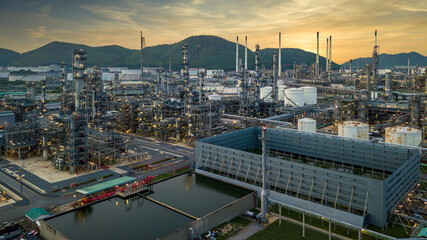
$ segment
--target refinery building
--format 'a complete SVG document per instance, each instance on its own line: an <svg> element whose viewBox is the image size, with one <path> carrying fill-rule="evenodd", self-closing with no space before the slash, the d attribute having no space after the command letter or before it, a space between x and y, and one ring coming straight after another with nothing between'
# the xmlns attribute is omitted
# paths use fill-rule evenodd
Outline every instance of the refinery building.
<svg viewBox="0 0 427 240"><path fill-rule="evenodd" d="M363 227L369 224L383 227L387 224L390 214L402 199L417 183L420 171L420 157L419 150L365 140L287 129L276 128L266 130L267 146L266 170L268 195L269 201L339 222L359 227ZM261 192L262 167L261 162L261 128L256 127L245 129L200 140L196 144L196 172L207 176Z"/></svg>

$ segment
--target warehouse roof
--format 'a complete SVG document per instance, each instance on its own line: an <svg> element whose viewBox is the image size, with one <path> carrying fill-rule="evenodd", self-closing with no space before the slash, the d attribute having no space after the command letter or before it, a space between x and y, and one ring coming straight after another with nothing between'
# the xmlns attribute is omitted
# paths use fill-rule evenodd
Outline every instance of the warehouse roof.
<svg viewBox="0 0 427 240"><path fill-rule="evenodd" d="M32 222L37 221L47 217L51 216L52 214L41 208L33 208L31 209L25 213L25 216L29 218Z"/></svg>
<svg viewBox="0 0 427 240"><path fill-rule="evenodd" d="M113 180L98 184L81 189L77 190L76 192L86 195L96 193L116 186L125 184L136 180L136 178L125 176Z"/></svg>

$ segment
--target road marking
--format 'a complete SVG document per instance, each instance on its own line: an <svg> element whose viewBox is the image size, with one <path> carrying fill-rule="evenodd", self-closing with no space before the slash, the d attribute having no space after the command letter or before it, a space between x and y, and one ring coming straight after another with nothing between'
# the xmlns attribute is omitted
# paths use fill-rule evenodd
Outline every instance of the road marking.
<svg viewBox="0 0 427 240"><path fill-rule="evenodd" d="M28 185L35 190L42 194L47 194L45 193L47 192L33 184L27 180L23 178L22 177L22 182L23 182ZM15 173L16 172L10 170L6 168L4 168L4 171L15 178L19 178L19 175Z"/></svg>
<svg viewBox="0 0 427 240"><path fill-rule="evenodd" d="M2 189L3 190L17 202L23 200L23 199L13 192L11 191L6 187L0 184L0 189Z"/></svg>
<svg viewBox="0 0 427 240"><path fill-rule="evenodd" d="M165 153L167 153L177 157L184 157L181 155L179 155L165 150L157 148L153 148L143 145L142 149L143 148L145 148L151 150L160 152L161 151ZM134 140L141 141L143 140L136 139Z"/></svg>

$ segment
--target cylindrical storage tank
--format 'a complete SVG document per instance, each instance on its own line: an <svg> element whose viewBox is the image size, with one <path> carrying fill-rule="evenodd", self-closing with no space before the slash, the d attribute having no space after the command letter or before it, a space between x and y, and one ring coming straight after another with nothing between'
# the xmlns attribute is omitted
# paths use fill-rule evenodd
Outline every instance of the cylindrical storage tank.
<svg viewBox="0 0 427 240"><path fill-rule="evenodd" d="M298 130L302 131L315 132L316 132L316 120L308 118L298 119Z"/></svg>
<svg viewBox="0 0 427 240"><path fill-rule="evenodd" d="M385 129L385 142L389 143L405 145L414 146L419 146L422 140L422 131L418 129L410 127L407 127L397 126L395 127L389 127Z"/></svg>
<svg viewBox="0 0 427 240"><path fill-rule="evenodd" d="M338 134L339 136L352 138L363 139L369 140L369 126L368 124L356 121L345 121L347 122L339 123L338 126Z"/></svg>
<svg viewBox="0 0 427 240"><path fill-rule="evenodd" d="M279 85L278 88L278 100L280 101L284 101L284 91L287 87L287 85Z"/></svg>
<svg viewBox="0 0 427 240"><path fill-rule="evenodd" d="M284 94L285 92L284 101L285 105L290 106L295 106L293 107L300 106L298 107L304 106L304 90L301 88L287 88L289 89L285 89Z"/></svg>
<svg viewBox="0 0 427 240"><path fill-rule="evenodd" d="M271 97L272 92L272 88L271 86L268 86L260 88L260 99L262 99L266 102L271 102L272 100L272 95Z"/></svg>
<svg viewBox="0 0 427 240"><path fill-rule="evenodd" d="M378 92L371 92L371 98L373 99L377 99L378 97Z"/></svg>
<svg viewBox="0 0 427 240"><path fill-rule="evenodd" d="M221 101L221 96L217 94L211 94L213 95L209 95L208 98L209 101Z"/></svg>
<svg viewBox="0 0 427 240"><path fill-rule="evenodd" d="M308 105L317 104L317 88L315 87L305 86L307 87L302 87L303 91L304 89L304 104Z"/></svg>

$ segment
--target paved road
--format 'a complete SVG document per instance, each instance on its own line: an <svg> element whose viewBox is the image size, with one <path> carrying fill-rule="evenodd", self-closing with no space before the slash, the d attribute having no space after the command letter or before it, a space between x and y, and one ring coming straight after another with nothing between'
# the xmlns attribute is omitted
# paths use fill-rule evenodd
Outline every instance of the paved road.
<svg viewBox="0 0 427 240"><path fill-rule="evenodd" d="M23 185L22 188L22 192L20 191L21 187L19 183L8 176L2 172L0 172L0 178L2 182L6 184L6 187L12 190L19 195L25 199L20 202L0 208L0 223L6 221L15 220L23 217L26 211L30 210L32 208L41 208L48 209L51 207L55 207L72 201L74 197L70 196L52 197L47 197L39 195L39 194ZM21 202L25 204L23 207Z"/></svg>
<svg viewBox="0 0 427 240"><path fill-rule="evenodd" d="M24 200L11 205L5 206L0 208L0 222L15 220L23 217L26 211L34 207L47 209L68 203L73 201L72 190L67 191L67 196L61 196L65 193L61 191L54 193L50 193L54 189L61 188L67 186L74 182L79 183L95 178L99 178L112 173L114 175L107 179L111 180L122 175L110 170L103 170L59 182L48 182L29 172L24 169L22 169L20 174L25 174L25 179L40 188L46 190L47 194L43 195L22 183L22 194L20 191L21 185L17 179L13 178L0 170L0 179L3 185L10 189L14 192L21 196ZM143 173L136 172L130 175L138 178L142 178L146 176L155 176L191 165L194 160L194 153L193 149L162 142L154 142L153 140L141 137L122 135L124 138L129 140L128 149L139 151L146 151L152 156L150 160L143 161L144 164L152 164L153 162L169 158L169 160L156 165L154 170ZM0 163L0 169L7 168L12 171L17 172L20 167L3 159ZM118 167L124 170L132 172L132 166L137 165L142 163L135 163ZM92 185L99 182L93 182ZM88 184L80 187L86 187Z"/></svg>

